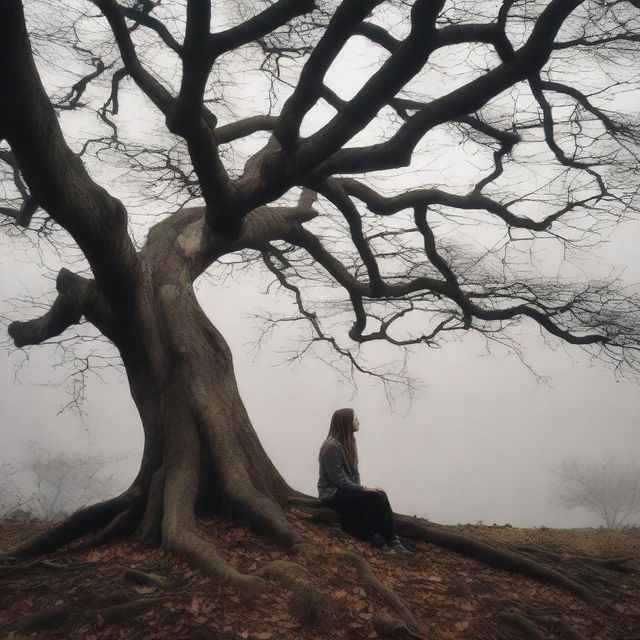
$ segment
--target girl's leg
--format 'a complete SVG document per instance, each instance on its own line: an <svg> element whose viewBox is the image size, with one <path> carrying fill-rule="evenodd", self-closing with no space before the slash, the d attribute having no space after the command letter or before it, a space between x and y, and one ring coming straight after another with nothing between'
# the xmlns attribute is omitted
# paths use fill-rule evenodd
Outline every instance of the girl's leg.
<svg viewBox="0 0 640 640"><path fill-rule="evenodd" d="M387 495L385 491L376 492L380 497L380 519L382 527L380 533L384 536L386 541L390 542L395 535L395 524L392 509Z"/></svg>
<svg viewBox="0 0 640 640"><path fill-rule="evenodd" d="M327 504L341 515L343 530L354 537L364 540L370 540L374 534L379 533L387 542L389 535L389 517L387 506L388 502L380 492L362 491L339 491Z"/></svg>

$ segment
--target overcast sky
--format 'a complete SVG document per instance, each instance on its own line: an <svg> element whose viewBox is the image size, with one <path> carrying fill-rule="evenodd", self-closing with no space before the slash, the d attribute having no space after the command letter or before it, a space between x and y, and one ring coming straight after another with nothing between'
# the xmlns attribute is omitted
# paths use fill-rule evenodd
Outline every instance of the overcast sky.
<svg viewBox="0 0 640 640"><path fill-rule="evenodd" d="M525 324L519 331L527 364L549 381L543 384L516 356L494 346L489 353L478 336L467 335L436 350L421 348L410 359L410 369L423 383L410 406L403 397L391 406L379 382L360 376L356 386L347 383L328 366L312 358L289 364L282 352L290 347L297 333L280 331L256 354L251 347L259 323L251 316L262 309L273 309L283 301L260 293L265 284L249 273L232 284L215 288L203 282L197 290L205 310L233 347L238 383L257 433L282 474L294 488L316 495L318 448L326 434L333 409L352 405L360 417L359 448L363 483L385 487L396 510L416 514L444 523L509 523L522 526L595 526L597 518L583 511L566 512L550 503L553 469L568 457L592 461L607 457L624 462L640 460L640 390L636 382L616 379L613 372L575 348L541 340L539 329ZM130 455L117 469L122 476L134 477L142 448L142 430L122 373L115 370L99 371L105 381L89 376L83 417L71 412L57 413L69 400L71 366L56 367L60 352L53 347L29 347L27 360L8 344L0 363L1 460L19 464L25 452L23 444L35 440L54 451L90 451L110 455ZM24 296L50 297L54 287L39 262L58 267L46 248L39 252L29 243L0 236L0 299ZM640 282L640 225L628 224L619 229L588 266L597 272L610 263L629 282ZM368 52L360 40L352 58L340 60L343 72L334 77L333 87L346 97L359 86L350 73L369 72ZM124 92L119 123L123 130L153 128L149 117L141 125L139 100ZM461 149L450 149L445 155L437 148L428 168L441 179L459 166ZM243 73L228 87L241 101L256 93L255 77ZM19 303L16 308L3 303L2 314L5 319L30 316L29 303ZM104 184L111 189L126 189L118 194L129 207L135 184ZM314 113L313 128L327 116L328 110ZM624 97L637 106L637 94ZM93 176L105 179L108 172Z"/></svg>
<svg viewBox="0 0 640 640"><path fill-rule="evenodd" d="M514 356L493 348L488 354L478 339L470 336L436 350L422 349L410 360L411 369L424 383L410 407L400 398L397 407L391 407L379 383L360 377L357 388L345 383L332 369L314 359L282 364L295 333L279 333L256 354L249 344L259 324L250 316L260 308L268 309L277 299L255 293L260 287L249 281L220 289L201 284L198 293L204 307L233 348L240 389L260 439L286 479L295 488L315 495L318 447L326 434L332 410L342 406L354 406L362 424L358 437L363 483L385 487L398 511L421 515L442 523L510 523L517 526L595 526L598 520L582 510L567 512L550 503L551 469L570 456L591 461L606 457L626 462L640 458L640 395L637 383L616 380L614 373L576 349L557 345L555 350L545 346L536 331L522 332L528 362L539 374L549 378L549 384L542 383ZM28 350L29 362L16 373L16 365L23 362L23 354L14 350L2 359L0 385L2 413L1 448L3 461L20 462L26 441L39 441L55 452L89 450L107 455L132 454L117 467L119 473L134 477L142 445L141 428L122 373L103 370L104 383L90 376L83 418L72 412L56 415L69 398L69 368L52 368L59 358L51 347L33 347ZM38 279L38 267L13 262L3 253L0 276L3 295L24 295L25 287L35 296L49 292L50 282ZM620 247L632 246L640 237L630 226Z"/></svg>

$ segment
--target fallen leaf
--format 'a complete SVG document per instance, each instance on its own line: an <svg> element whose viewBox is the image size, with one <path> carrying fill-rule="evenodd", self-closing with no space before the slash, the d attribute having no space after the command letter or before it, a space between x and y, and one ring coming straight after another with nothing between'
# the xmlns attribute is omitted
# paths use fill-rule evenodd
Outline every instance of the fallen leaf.
<svg viewBox="0 0 640 640"><path fill-rule="evenodd" d="M196 595L194 595L189 605L185 608L190 612L195 615L199 613L200 607L202 601L200 597Z"/></svg>
<svg viewBox="0 0 640 640"><path fill-rule="evenodd" d="M368 606L368 602L365 599L357 601L354 605L354 607L357 611L361 611L364 609Z"/></svg>

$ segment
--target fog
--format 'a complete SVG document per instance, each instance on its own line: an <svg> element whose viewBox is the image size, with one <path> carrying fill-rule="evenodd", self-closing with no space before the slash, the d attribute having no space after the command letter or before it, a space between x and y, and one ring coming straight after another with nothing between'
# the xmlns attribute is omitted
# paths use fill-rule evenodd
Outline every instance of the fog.
<svg viewBox="0 0 640 640"><path fill-rule="evenodd" d="M203 307L232 346L240 389L260 439L285 479L296 489L315 495L318 449L327 432L331 414L337 407L352 406L362 422L358 438L361 474L364 484L385 487L397 511L420 515L441 523L475 523L562 527L599 526L597 517L581 509L567 511L551 503L552 471L567 457L593 461L606 457L625 462L637 460L640 453L640 395L635 381L617 379L612 371L577 348L543 341L538 330L524 324L519 335L527 366L515 355L494 346L488 351L477 336L469 335L436 349L417 349L409 360L410 371L421 378L422 385L410 403L398 387L391 401L378 381L360 375L352 385L330 367L314 358L285 362L298 334L290 329L281 329L256 352L252 345L261 327L253 314L285 303L278 296L259 294L265 283L241 277L235 282L219 288L202 282L197 291ZM53 452L89 452L113 456L131 455L112 467L124 483L136 474L142 446L142 430L122 372L112 367L88 376L82 417L74 409L57 414L71 400L73 367L61 365L58 346L29 347L25 353L8 347L1 367L2 461L20 465L26 453L24 444L35 440ZM39 265L12 261L5 252L0 273L3 297L50 294L51 281L43 278ZM626 260L639 236L632 226L617 240L620 260ZM7 318L18 313L5 304L3 314ZM22 303L22 313L30 311L29 303ZM626 276L635 276L631 265Z"/></svg>

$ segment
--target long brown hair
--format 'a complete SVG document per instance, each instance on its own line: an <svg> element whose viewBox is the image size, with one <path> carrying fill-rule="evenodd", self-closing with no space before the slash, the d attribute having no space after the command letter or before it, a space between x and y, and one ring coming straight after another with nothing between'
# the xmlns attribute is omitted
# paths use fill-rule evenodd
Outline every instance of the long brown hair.
<svg viewBox="0 0 640 640"><path fill-rule="evenodd" d="M353 427L354 418L355 414L353 408L343 408L335 411L332 416L328 435L321 447L321 450L331 437L340 442L344 448L350 464L355 468L358 464L358 455L356 442Z"/></svg>

